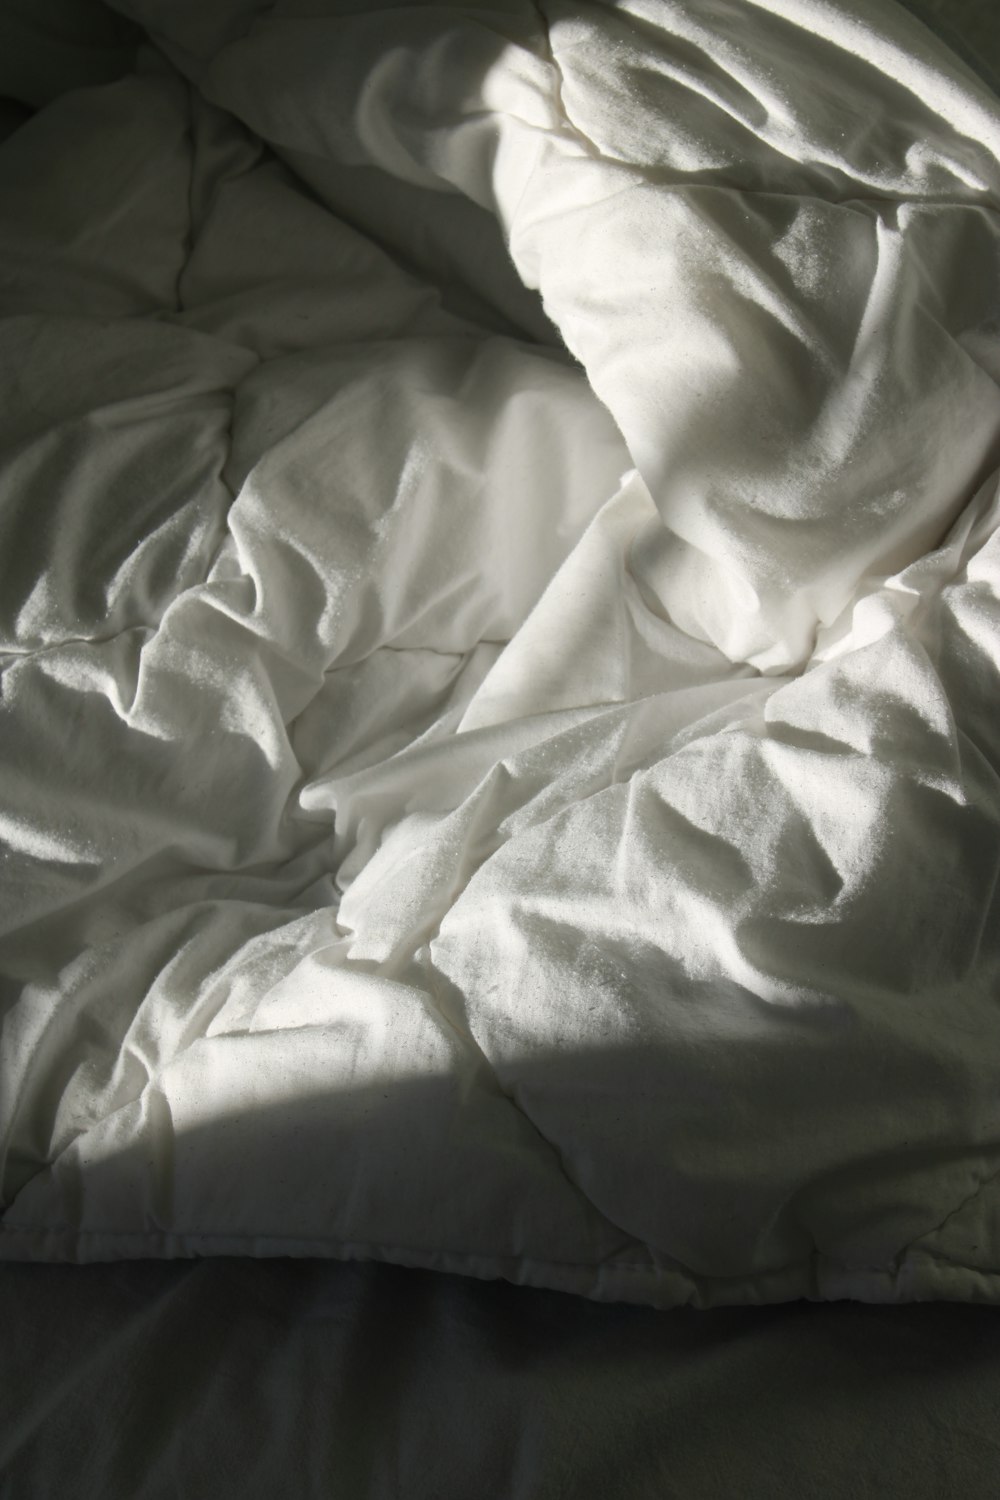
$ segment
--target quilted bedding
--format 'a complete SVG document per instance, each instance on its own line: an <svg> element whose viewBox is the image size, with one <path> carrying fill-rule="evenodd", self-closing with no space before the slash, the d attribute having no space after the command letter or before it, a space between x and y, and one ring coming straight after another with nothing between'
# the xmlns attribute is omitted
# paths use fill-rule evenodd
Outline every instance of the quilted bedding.
<svg viewBox="0 0 1000 1500"><path fill-rule="evenodd" d="M892 0L660 0L376 6L357 0L118 1L148 37L129 78L60 96L0 147L0 630L0 832L3 840L0 1256L43 1261L242 1254L376 1258L663 1306L824 1298L1000 1300L1000 106L983 84Z"/></svg>

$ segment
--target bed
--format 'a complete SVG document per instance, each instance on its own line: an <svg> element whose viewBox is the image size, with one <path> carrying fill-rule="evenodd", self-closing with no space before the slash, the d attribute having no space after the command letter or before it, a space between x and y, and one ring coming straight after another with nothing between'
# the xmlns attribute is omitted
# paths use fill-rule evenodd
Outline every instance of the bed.
<svg viewBox="0 0 1000 1500"><path fill-rule="evenodd" d="M0 1297L6 1300L4 1494L530 1494L995 1494L996 1302L1000 1296L1000 715L1000 118L994 20L986 6L916 14L888 0L724 0L373 6L354 0L122 1L5 8L0 447L0 832L3 836Z"/></svg>

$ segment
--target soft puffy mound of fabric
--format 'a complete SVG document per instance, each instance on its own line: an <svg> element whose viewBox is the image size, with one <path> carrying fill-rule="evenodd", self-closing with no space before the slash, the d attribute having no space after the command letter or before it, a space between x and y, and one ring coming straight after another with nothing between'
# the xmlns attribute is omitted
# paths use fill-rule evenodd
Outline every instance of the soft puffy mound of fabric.
<svg viewBox="0 0 1000 1500"><path fill-rule="evenodd" d="M0 147L0 632L0 829L4 845L1 1255L42 1260L221 1254L369 1256L665 1305L812 1297L1000 1299L1000 105L982 84L891 0L639 0L372 7L361 0L119 0L150 37L128 78L60 95Z"/></svg>

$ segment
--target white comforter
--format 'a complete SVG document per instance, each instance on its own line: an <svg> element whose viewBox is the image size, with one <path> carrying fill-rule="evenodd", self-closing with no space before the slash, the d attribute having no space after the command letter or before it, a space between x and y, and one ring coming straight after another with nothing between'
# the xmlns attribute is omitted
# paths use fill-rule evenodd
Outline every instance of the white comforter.
<svg viewBox="0 0 1000 1500"><path fill-rule="evenodd" d="M1000 105L892 0L667 0L372 6L360 0L119 0L151 36L132 78L64 95L0 148L0 631L0 830L3 840L2 1256L83 1260L201 1254L371 1256L664 1305L812 1297L1000 1299Z"/></svg>

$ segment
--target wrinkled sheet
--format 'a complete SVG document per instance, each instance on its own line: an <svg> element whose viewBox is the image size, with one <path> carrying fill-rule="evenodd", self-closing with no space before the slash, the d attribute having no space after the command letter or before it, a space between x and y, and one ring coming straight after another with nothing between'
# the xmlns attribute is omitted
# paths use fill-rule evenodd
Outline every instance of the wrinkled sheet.
<svg viewBox="0 0 1000 1500"><path fill-rule="evenodd" d="M57 98L0 150L2 770L3 900L2 1255L37 1260L223 1254L371 1257L659 1305L840 1297L995 1299L1000 1285L998 1031L1000 276L1000 116L994 96L895 5L848 3L412 6L392 13L337 2L160 6L119 5L151 34L133 77Z"/></svg>

